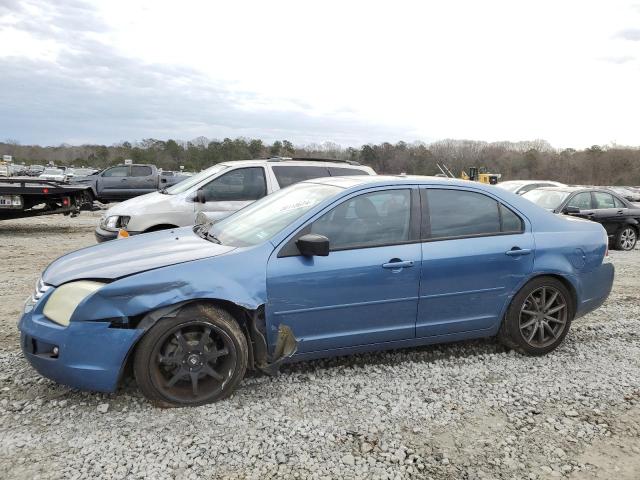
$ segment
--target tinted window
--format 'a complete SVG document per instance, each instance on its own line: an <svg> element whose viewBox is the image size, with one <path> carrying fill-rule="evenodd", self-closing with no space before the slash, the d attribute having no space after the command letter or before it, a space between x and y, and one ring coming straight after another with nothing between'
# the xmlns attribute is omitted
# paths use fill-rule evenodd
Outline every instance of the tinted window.
<svg viewBox="0 0 640 480"><path fill-rule="evenodd" d="M498 208L498 202L482 194L458 190L447 190L429 189L428 194L428 205L432 238L461 237L461 236L491 234L500 233L500 218Z"/></svg>
<svg viewBox="0 0 640 480"><path fill-rule="evenodd" d="M131 176L136 177L143 177L152 175L152 171L151 167L147 166L138 166L135 165L131 166Z"/></svg>
<svg viewBox="0 0 640 480"><path fill-rule="evenodd" d="M226 173L215 179L202 188L207 202L216 201L246 201L258 199L266 195L266 185L263 167L251 167L238 169Z"/></svg>
<svg viewBox="0 0 640 480"><path fill-rule="evenodd" d="M301 166L290 165L288 166L273 166L272 169L281 188L284 188L295 183L315 178L325 177L329 176L328 169L325 167L311 166Z"/></svg>
<svg viewBox="0 0 640 480"><path fill-rule="evenodd" d="M127 166L117 166L119 167L115 167L105 170L105 171L103 175L105 177L125 177L129 176L129 167Z"/></svg>
<svg viewBox="0 0 640 480"><path fill-rule="evenodd" d="M502 219L502 233L511 233L520 232L524 231L524 223L521 218L505 206L500 203L500 215Z"/></svg>
<svg viewBox="0 0 640 480"><path fill-rule="evenodd" d="M610 194L602 192L594 192L595 207L593 208L600 209L615 208L614 197Z"/></svg>
<svg viewBox="0 0 640 480"><path fill-rule="evenodd" d="M567 206L574 207L581 209L591 209L591 192L583 192L577 194L572 198L568 202Z"/></svg>
<svg viewBox="0 0 640 480"><path fill-rule="evenodd" d="M387 190L358 196L347 200L324 215L311 225L311 232L326 236L330 240L331 250L394 244L405 242L409 240L410 215L410 190Z"/></svg>
<svg viewBox="0 0 640 480"><path fill-rule="evenodd" d="M352 168L334 167L329 167L329 171L331 176L345 176L364 175L368 175L368 173L362 170Z"/></svg>

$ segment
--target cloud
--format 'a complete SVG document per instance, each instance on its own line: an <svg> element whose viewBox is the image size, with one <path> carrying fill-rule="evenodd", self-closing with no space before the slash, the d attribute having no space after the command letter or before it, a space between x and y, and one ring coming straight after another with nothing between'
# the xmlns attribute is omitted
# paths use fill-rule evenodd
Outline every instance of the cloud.
<svg viewBox="0 0 640 480"><path fill-rule="evenodd" d="M605 62L616 64L625 64L631 62L635 60L635 57L627 55L622 55L620 56L609 56L601 57L601 60Z"/></svg>
<svg viewBox="0 0 640 480"><path fill-rule="evenodd" d="M616 35L616 38L618 38L630 41L640 41L640 29L634 28L630 29L627 29L619 31Z"/></svg>
<svg viewBox="0 0 640 480"><path fill-rule="evenodd" d="M0 106L0 131L6 137L16 138L25 143L57 144L61 142L78 143L110 143L124 139L155 138L191 138L201 135L212 137L238 136L257 137L269 140L286 138L298 143L331 140L347 145L405 137L409 130L369 124L346 110L319 116L308 113L305 104L291 100L263 98L251 92L238 90L229 85L214 81L194 69L169 65L147 63L118 53L98 37L109 30L102 20L84 3L76 0L54 5L44 2L21 2L2 0L0 12L10 10L13 28L43 40L56 42L59 47L55 60L49 61L24 57L0 57Z"/></svg>

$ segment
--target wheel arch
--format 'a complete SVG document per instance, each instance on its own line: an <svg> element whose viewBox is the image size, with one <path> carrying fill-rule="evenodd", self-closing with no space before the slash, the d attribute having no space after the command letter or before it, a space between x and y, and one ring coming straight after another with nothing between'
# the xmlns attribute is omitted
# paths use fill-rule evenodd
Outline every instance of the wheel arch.
<svg viewBox="0 0 640 480"><path fill-rule="evenodd" d="M144 233L148 233L153 232L170 229L176 228L180 228L177 225L166 223L162 224L157 224L147 228L142 232Z"/></svg>
<svg viewBox="0 0 640 480"><path fill-rule="evenodd" d="M280 364L295 353L297 349L297 341L289 328L285 325L281 326L278 336L278 345L274 354L269 353L266 338L266 329L264 309L264 305L259 305L257 309L252 309L225 299L217 298L198 298L188 300L164 307L146 312L133 318L132 327L144 331L130 347L123 363L119 375L118 382L119 384L131 369L136 350L145 334L162 318L175 317L186 306L196 304L203 304L223 309L235 319L245 336L249 349L248 369L259 369L266 373L271 374L275 373Z"/></svg>

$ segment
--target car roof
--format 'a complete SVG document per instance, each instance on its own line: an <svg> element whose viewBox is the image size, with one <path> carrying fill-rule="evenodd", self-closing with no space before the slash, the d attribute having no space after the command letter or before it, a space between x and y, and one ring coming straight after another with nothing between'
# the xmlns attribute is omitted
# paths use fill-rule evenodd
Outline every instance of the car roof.
<svg viewBox="0 0 640 480"><path fill-rule="evenodd" d="M495 186L467 180L430 176L404 175L385 175L363 176L337 176L306 180L305 183L318 183L332 185L344 188L350 188L364 185L369 186L404 185L432 185L451 186L478 187L485 190L497 188Z"/></svg>
<svg viewBox="0 0 640 480"><path fill-rule="evenodd" d="M519 184L526 185L534 183L548 183L560 186L565 184L556 181L548 180L507 180L509 181L500 182L500 184Z"/></svg>
<svg viewBox="0 0 640 480"><path fill-rule="evenodd" d="M350 163L346 161L334 160L336 161L328 160L280 159L251 159L249 160L240 160L220 162L221 165L228 166L263 166L269 164L276 166L286 165L307 166L331 166L355 169L363 170L371 168L366 165Z"/></svg>

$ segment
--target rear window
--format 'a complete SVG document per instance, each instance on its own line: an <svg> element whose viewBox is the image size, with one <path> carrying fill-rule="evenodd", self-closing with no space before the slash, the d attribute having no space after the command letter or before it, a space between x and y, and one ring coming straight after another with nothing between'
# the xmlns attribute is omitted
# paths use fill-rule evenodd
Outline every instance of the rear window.
<svg viewBox="0 0 640 480"><path fill-rule="evenodd" d="M330 175L327 167L317 166L289 165L287 166L282 165L278 166L271 166L281 189L291 185L303 181L315 178L326 177Z"/></svg>

